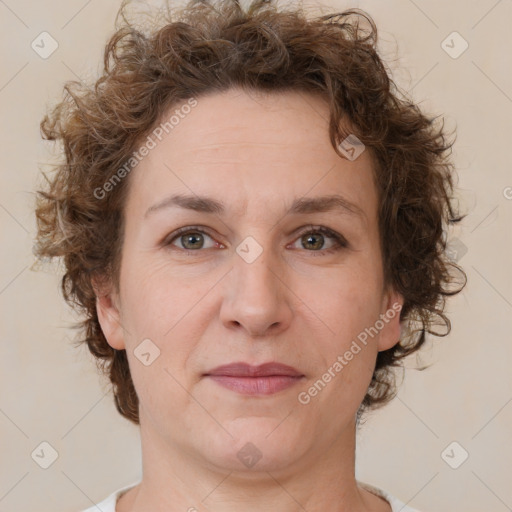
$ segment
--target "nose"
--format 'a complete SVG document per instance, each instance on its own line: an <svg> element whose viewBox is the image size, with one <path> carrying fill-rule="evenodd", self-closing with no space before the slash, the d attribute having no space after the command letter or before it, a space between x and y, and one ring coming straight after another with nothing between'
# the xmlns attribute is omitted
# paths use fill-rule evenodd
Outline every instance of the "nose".
<svg viewBox="0 0 512 512"><path fill-rule="evenodd" d="M249 263L236 252L233 256L233 267L226 277L223 283L223 301L220 313L221 320L225 328L243 330L251 337L275 336L289 327L293 313L291 301L293 294L287 286L285 263L273 257L270 250L265 249L256 260Z"/></svg>

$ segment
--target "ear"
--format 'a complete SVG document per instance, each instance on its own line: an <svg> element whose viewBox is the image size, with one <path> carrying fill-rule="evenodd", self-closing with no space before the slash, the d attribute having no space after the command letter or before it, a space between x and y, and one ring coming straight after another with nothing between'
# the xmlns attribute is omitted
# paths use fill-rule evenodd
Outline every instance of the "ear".
<svg viewBox="0 0 512 512"><path fill-rule="evenodd" d="M112 285L99 285L99 281L96 281L94 288L96 292L96 310L101 328L107 341L112 348L119 350L126 349L125 345L123 329L121 323L121 319L118 294L114 290Z"/></svg>
<svg viewBox="0 0 512 512"><path fill-rule="evenodd" d="M382 351L390 349L400 341L401 332L400 315L404 302L404 298L392 288L389 288L387 292L384 295L380 319L384 323L384 327L381 329L378 344L378 351Z"/></svg>

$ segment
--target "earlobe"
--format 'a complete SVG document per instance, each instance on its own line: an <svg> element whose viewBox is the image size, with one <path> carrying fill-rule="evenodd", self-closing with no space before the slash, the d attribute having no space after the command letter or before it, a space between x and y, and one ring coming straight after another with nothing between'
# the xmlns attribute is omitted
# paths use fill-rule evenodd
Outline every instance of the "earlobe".
<svg viewBox="0 0 512 512"><path fill-rule="evenodd" d="M119 350L126 349L122 327L120 319L120 313L116 298L111 293L98 295L96 301L96 307L98 319L102 330L107 341L112 348Z"/></svg>
<svg viewBox="0 0 512 512"><path fill-rule="evenodd" d="M401 330L400 316L404 301L403 296L394 290L392 290L387 294L387 298L384 303L384 309L381 315L381 320L383 321L384 325L380 333L378 344L378 351L382 351L390 349L400 341L401 335Z"/></svg>

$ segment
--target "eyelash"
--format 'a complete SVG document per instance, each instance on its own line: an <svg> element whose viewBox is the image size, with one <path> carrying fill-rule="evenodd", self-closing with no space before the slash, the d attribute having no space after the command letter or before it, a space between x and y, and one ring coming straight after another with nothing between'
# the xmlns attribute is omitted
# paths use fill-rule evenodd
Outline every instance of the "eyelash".
<svg viewBox="0 0 512 512"><path fill-rule="evenodd" d="M300 232L295 240L300 238L307 234L314 233L320 233L334 239L334 246L328 249L322 249L317 251L313 250L305 250L314 254L312 256L319 256L336 252L349 247L348 243L344 237L331 229L323 226L319 226L309 225L304 231ZM166 246L171 246L176 239L184 234L191 233L199 233L204 234L214 239L212 235L211 235L200 226L186 226L175 231L164 240L163 245ZM197 250L185 249L173 246L173 250L176 249L187 254L201 252L201 249Z"/></svg>

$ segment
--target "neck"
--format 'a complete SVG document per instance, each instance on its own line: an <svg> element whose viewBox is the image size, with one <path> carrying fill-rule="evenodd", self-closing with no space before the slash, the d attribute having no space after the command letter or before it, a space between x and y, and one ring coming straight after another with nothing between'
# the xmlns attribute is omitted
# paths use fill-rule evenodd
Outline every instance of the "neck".
<svg viewBox="0 0 512 512"><path fill-rule="evenodd" d="M172 443L163 439L151 427L141 416L141 436L143 460L143 478L140 484L126 493L118 502L116 512L141 512L149 510L156 512L192 511L226 512L239 511L242 505L245 512L261 512L271 510L286 512L318 512L327 510L342 512L389 511L389 507L384 501L358 487L355 477L355 421L346 427L334 444L322 446L322 442L303 457L296 459L290 453L290 460L264 470L256 470L257 465L244 471L219 467L210 461L203 459L189 448L181 448L179 443Z"/></svg>

